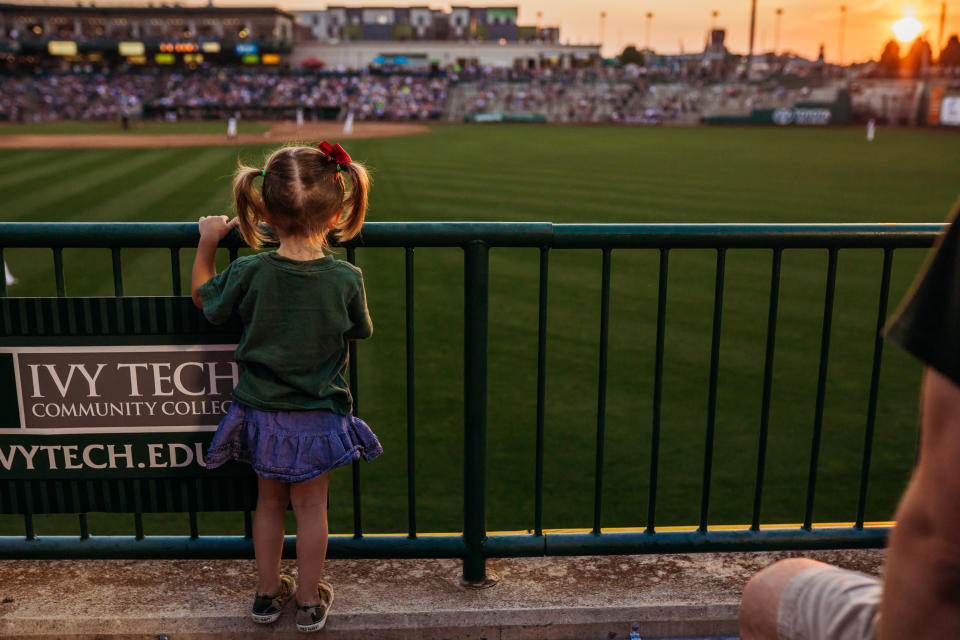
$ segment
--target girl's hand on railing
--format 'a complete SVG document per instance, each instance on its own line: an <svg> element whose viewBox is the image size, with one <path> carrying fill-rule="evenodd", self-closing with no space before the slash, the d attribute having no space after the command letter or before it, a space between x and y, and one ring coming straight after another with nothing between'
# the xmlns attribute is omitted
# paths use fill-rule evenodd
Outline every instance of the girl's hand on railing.
<svg viewBox="0 0 960 640"><path fill-rule="evenodd" d="M200 238L192 269L192 298L196 307L203 309L202 301L199 295L199 287L216 275L215 256L219 242L226 235L238 224L238 218L229 219L225 216L202 216L198 223Z"/></svg>
<svg viewBox="0 0 960 640"><path fill-rule="evenodd" d="M198 223L201 240L214 241L217 243L231 231L238 223L238 218L228 219L228 216L201 216Z"/></svg>

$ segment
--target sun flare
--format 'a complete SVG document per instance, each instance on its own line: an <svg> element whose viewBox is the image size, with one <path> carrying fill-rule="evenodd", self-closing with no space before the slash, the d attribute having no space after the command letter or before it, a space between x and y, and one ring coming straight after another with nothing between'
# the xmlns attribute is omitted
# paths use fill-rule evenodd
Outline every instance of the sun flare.
<svg viewBox="0 0 960 640"><path fill-rule="evenodd" d="M918 19L911 15L906 15L894 23L891 28L894 34L899 41L903 43L908 43L915 39L923 30L923 25Z"/></svg>

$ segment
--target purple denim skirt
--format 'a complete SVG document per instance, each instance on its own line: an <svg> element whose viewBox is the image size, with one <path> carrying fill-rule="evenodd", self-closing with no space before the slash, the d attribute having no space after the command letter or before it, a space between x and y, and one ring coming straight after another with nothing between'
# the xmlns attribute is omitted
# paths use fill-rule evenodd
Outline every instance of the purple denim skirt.
<svg viewBox="0 0 960 640"><path fill-rule="evenodd" d="M219 425L205 459L207 468L215 468L231 460L235 460L251 464L257 476L289 483L304 482L318 477L334 468L345 465L362 457L368 461L378 456L383 450L376 436L364 421L352 415L340 415L327 410L281 411L266 411L253 408L234 400Z"/></svg>

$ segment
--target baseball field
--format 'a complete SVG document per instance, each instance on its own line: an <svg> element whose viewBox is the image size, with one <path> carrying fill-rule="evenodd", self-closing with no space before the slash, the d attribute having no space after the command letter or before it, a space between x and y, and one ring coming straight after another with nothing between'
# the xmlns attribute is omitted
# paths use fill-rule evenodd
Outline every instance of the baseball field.
<svg viewBox="0 0 960 640"><path fill-rule="evenodd" d="M931 131L884 130L869 144L860 129L630 128L626 127L434 126L421 135L350 140L343 145L374 173L370 221L733 222L941 222L960 193L960 137ZM0 149L0 219L7 221L187 221L230 211L230 179L238 157L258 167L276 143L201 147ZM600 251L551 251L547 354L544 528L592 526L600 311ZM533 527L536 407L538 252L533 249L491 250L487 530L525 530ZM458 531L462 525L462 250L416 249L416 316L417 520L420 531ZM602 522L605 527L644 526L647 509L658 266L656 251L613 251ZM661 448L657 518L660 525L691 525L698 520L707 410L715 255L713 251L679 250L671 254L666 335ZM727 259L710 523L739 524L750 522L757 452L771 257L770 251L730 250ZM795 524L803 515L816 391L827 258L826 250L797 250L784 253L762 522ZM855 516L882 261L880 250L845 250L840 255L814 521L851 522ZM365 530L384 532L406 531L406 466L403 253L400 249L360 249L356 257L364 271L375 335L359 347L360 412L384 443L385 455L362 468ZM890 520L914 459L919 365L893 345L886 345L866 520ZM113 295L110 251L67 250L65 258L68 295ZM128 295L170 295L167 252L126 250L123 287ZM50 250L9 250L3 252L18 283L8 289L14 297L55 294ZM331 531L348 532L352 523L349 470L340 470L332 477ZM923 261L924 251L899 250L894 260L891 313ZM243 519L236 514L202 514L201 533L238 533ZM186 533L186 515L146 516L147 534ZM131 516L91 516L91 533L133 533ZM37 517L38 534L76 533L76 516ZM22 533L20 518L2 518L0 533ZM182 255L184 281L188 283L191 252Z"/></svg>

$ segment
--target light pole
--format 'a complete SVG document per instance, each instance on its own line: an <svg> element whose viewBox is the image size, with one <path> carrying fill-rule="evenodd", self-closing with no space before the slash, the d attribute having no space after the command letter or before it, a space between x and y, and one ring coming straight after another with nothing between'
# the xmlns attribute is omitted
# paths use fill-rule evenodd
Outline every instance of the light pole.
<svg viewBox="0 0 960 640"><path fill-rule="evenodd" d="M651 51L651 25L654 14L651 12L646 12L646 49Z"/></svg>
<svg viewBox="0 0 960 640"><path fill-rule="evenodd" d="M712 30L716 29L717 25L717 20L719 13L717 10L713 10L711 13L712 20L711 25L711 30Z"/></svg>
<svg viewBox="0 0 960 640"><path fill-rule="evenodd" d="M600 11L600 27L599 42L601 50L602 50L604 38L604 27L606 15L607 15L605 11Z"/></svg>
<svg viewBox="0 0 960 640"><path fill-rule="evenodd" d="M842 67L844 58L844 41L846 17L847 8L846 5L841 5L840 10L841 15L840 22L840 33L838 51L839 62Z"/></svg>
<svg viewBox="0 0 960 640"><path fill-rule="evenodd" d="M756 0L752 0L751 7L750 32L749 35L749 50L745 72L746 79L749 79L750 72L753 58L756 24Z"/></svg>
<svg viewBox="0 0 960 640"><path fill-rule="evenodd" d="M940 64L939 56L943 49L943 42L946 14L946 2L941 3L941 11L939 25L936 54L938 59L938 67Z"/></svg>
<svg viewBox="0 0 960 640"><path fill-rule="evenodd" d="M783 12L783 8L776 8L775 13L775 21L774 44L774 53L778 55L779 53L780 25Z"/></svg>

